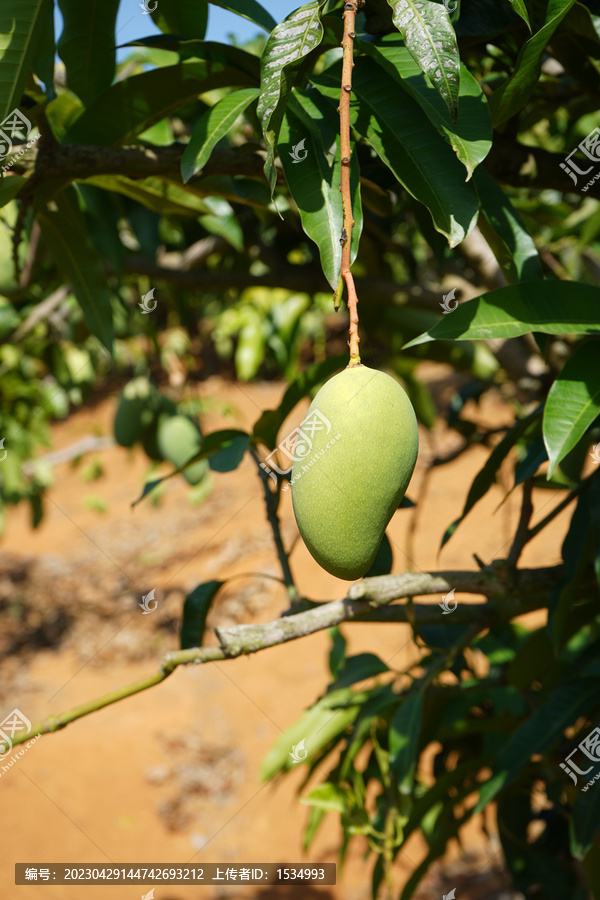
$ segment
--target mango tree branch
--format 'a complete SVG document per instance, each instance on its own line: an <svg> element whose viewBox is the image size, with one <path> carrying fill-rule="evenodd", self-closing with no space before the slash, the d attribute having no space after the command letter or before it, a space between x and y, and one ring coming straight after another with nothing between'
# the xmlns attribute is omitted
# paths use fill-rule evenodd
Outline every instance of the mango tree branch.
<svg viewBox="0 0 600 900"><path fill-rule="evenodd" d="M492 623L508 621L516 616L543 607L545 600L545 592L558 582L562 571L561 567L520 570L516 574L515 583L509 588L506 579L510 570L499 564L484 571L444 571L436 573L408 573L365 579L352 585L343 599L317 604L308 610L267 623L214 629L222 646L193 648L166 654L159 670L148 677L56 716L49 716L34 724L29 734L16 734L11 743L18 745L36 736L57 731L75 720L149 688L163 681L180 665L208 663L248 654L330 628L343 622L362 621L416 622L420 624L440 624L441 614L436 604L401 606L384 609L392 600L446 592L452 589L464 593L483 595L491 599L486 603L462 606L454 624L469 622L479 631Z"/></svg>
<svg viewBox="0 0 600 900"><path fill-rule="evenodd" d="M343 50L341 94L339 108L340 126L341 180L340 189L342 196L343 220L340 241L342 248L341 276L345 281L347 292L347 301L350 317L349 333L350 365L360 364L357 307L358 299L351 271L351 254L352 230L354 225L350 179L350 160L352 153L350 141L350 97L352 89L352 77L355 21L359 0L347 0L344 5L344 27L342 44Z"/></svg>

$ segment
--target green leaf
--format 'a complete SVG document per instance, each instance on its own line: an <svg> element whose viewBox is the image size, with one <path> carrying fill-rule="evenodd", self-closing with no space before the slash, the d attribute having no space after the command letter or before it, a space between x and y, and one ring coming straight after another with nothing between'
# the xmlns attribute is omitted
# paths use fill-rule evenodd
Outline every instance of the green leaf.
<svg viewBox="0 0 600 900"><path fill-rule="evenodd" d="M57 45L58 54L66 66L67 87L79 97L86 106L99 94L110 85L114 77L116 60L115 39L115 25L120 0L87 0L83 3L79 0L57 0L63 19L63 29Z"/></svg>
<svg viewBox="0 0 600 900"><path fill-rule="evenodd" d="M83 313L87 327L112 354L113 329L111 305L111 293L106 283L106 276L101 258L89 239L85 220L80 210L76 191L72 186L60 192L53 203L54 209L46 208L37 214L43 239L51 253L62 276L70 285Z"/></svg>
<svg viewBox="0 0 600 900"><path fill-rule="evenodd" d="M36 28L39 33L31 62L33 73L46 87L46 100L51 101L57 97L54 88L54 74L56 50L54 14L54 0L44 0L43 5L37 20Z"/></svg>
<svg viewBox="0 0 600 900"><path fill-rule="evenodd" d="M600 828L600 791L596 783L581 791L573 807L572 818L570 824L570 844L571 852L576 859L581 860L585 857L592 846L594 839Z"/></svg>
<svg viewBox="0 0 600 900"><path fill-rule="evenodd" d="M389 574L393 566L393 551L388 536L384 533L382 540L376 555L375 559L367 573L365 574L364 578L376 577Z"/></svg>
<svg viewBox="0 0 600 900"><path fill-rule="evenodd" d="M0 123L15 109L20 107L22 96L40 36L40 24L43 20L45 0L1 0L0 10Z"/></svg>
<svg viewBox="0 0 600 900"><path fill-rule="evenodd" d="M518 284L491 291L482 296L461 304L451 315L444 316L428 331L406 344L403 349L440 339L461 339L474 340L516 337L534 331L547 334L590 333L600 332L599 289L583 283L563 281L543 281Z"/></svg>
<svg viewBox="0 0 600 900"><path fill-rule="evenodd" d="M488 241L508 282L542 280L543 276L540 259L534 240L526 230L518 213L502 189L484 168L478 168L475 178L475 184L480 198L481 214L478 221L479 227Z"/></svg>
<svg viewBox="0 0 600 900"><path fill-rule="evenodd" d="M22 186L26 183L28 179L24 177L16 175L12 175L10 176L5 176L0 179L0 208L4 206L15 198Z"/></svg>
<svg viewBox="0 0 600 900"><path fill-rule="evenodd" d="M304 712L300 719L280 736L263 761L260 774L261 780L268 781L278 773L290 769L294 764L291 755L292 747L303 741L309 757L313 757L319 751L344 732L357 716L362 705L369 696L368 692L354 692L349 687L326 694L316 702L311 708Z"/></svg>
<svg viewBox="0 0 600 900"><path fill-rule="evenodd" d="M286 418L300 400L307 396L315 388L331 376L345 367L347 363L347 354L341 354L312 365L288 387L277 409L265 411L255 424L253 431L253 438L261 442L270 450L275 448L278 432Z"/></svg>
<svg viewBox="0 0 600 900"><path fill-rule="evenodd" d="M219 449L211 453L208 457L209 466L212 471L223 473L235 470L240 464L249 445L249 436L243 432L232 437L231 436L225 439L219 438ZM203 441L202 448L203 452L206 450L207 439Z"/></svg>
<svg viewBox="0 0 600 900"><path fill-rule="evenodd" d="M321 10L327 0L312 0L291 14L273 30L266 44L261 60L261 75L260 96L257 109L267 150L267 159L263 167L273 195L276 183L276 174L274 160L276 146L285 110L296 73L300 66L304 57L320 44L324 33L320 18Z"/></svg>
<svg viewBox="0 0 600 900"><path fill-rule="evenodd" d="M493 93L489 101L493 124L495 128L513 116L524 106L534 89L540 76L542 55L553 34L576 0L548 0L544 26L522 46L510 78Z"/></svg>
<svg viewBox="0 0 600 900"><path fill-rule="evenodd" d="M174 35L184 36L189 39L195 39L204 40L208 21L208 7L206 3L195 0L169 0L168 4L157 2L155 10L151 13L151 17L160 30L164 33Z"/></svg>
<svg viewBox="0 0 600 900"><path fill-rule="evenodd" d="M249 53L229 45L203 42L204 59L187 60L177 65L160 67L130 77L113 85L96 98L68 131L63 143L86 144L103 146L130 142L134 137L200 94L217 88L235 86L256 86L258 79L258 60Z"/></svg>
<svg viewBox="0 0 600 900"><path fill-rule="evenodd" d="M207 0L211 3L224 9L235 13L258 25L269 32L275 28L277 23L267 11L262 6L257 0Z"/></svg>
<svg viewBox="0 0 600 900"><path fill-rule="evenodd" d="M329 655L329 666L331 675L335 679L340 671L343 667L345 659L346 641L338 626L335 626L328 630L332 640L332 644Z"/></svg>
<svg viewBox="0 0 600 900"><path fill-rule="evenodd" d="M598 361L600 354L600 340L588 340L576 347L550 389L545 406L543 425L544 440L550 462L547 478L551 478L558 464L576 445L582 438L589 427L600 414L600 374L598 368Z"/></svg>
<svg viewBox="0 0 600 900"><path fill-rule="evenodd" d="M117 175L101 175L85 179L81 184L90 185L122 194L138 202L149 209L160 214L197 215L202 213L210 215L210 207L199 194L196 186L189 188L163 178L154 177L136 180Z"/></svg>
<svg viewBox="0 0 600 900"><path fill-rule="evenodd" d="M446 236L451 247L458 245L475 225L478 213L478 201L474 187L465 181L465 169L445 139L434 127L419 105L391 79L386 71L369 58L363 58L353 71L353 92L360 102L351 104L351 123L354 129L368 141L406 190L429 209L435 229ZM311 76L313 82L334 91L339 79L332 77L330 68L327 75Z"/></svg>
<svg viewBox="0 0 600 900"><path fill-rule="evenodd" d="M564 565L561 578L548 594L548 615L547 628L555 648L561 648L568 639L568 629L571 624L582 577L588 568L592 546L592 530L590 510L590 492L583 492L579 498L561 549L561 553Z"/></svg>
<svg viewBox="0 0 600 900"><path fill-rule="evenodd" d="M597 703L598 694L597 681L592 678L586 678L560 684L512 734L497 756L494 775L481 789L476 811L479 812L496 796L498 792L514 780L533 754L544 754L561 738L565 728Z"/></svg>
<svg viewBox="0 0 600 900"><path fill-rule="evenodd" d="M394 715L390 724L389 743L391 757L390 764L398 782L401 793L409 792L418 758L418 746L423 710L423 694L420 690L409 693L405 698Z"/></svg>
<svg viewBox="0 0 600 900"><path fill-rule="evenodd" d="M213 601L225 581L210 581L199 585L187 595L184 604L180 636L180 649L185 649L202 646L203 637L207 618Z"/></svg>
<svg viewBox="0 0 600 900"><path fill-rule="evenodd" d="M318 245L323 271L333 291L337 287L341 270L342 250L340 242L343 221L342 200L340 191L341 163L338 143L332 129L331 109L325 98L313 91L306 94L293 93L281 125L278 145L280 157L290 192L299 209L304 232ZM352 236L351 262L355 259L362 229L362 214L357 156L353 154L351 158L351 186L353 213L355 221Z"/></svg>
<svg viewBox="0 0 600 900"><path fill-rule="evenodd" d="M352 796L350 790L330 782L324 782L313 789L307 797L301 797L299 802L324 810L325 812L334 811L340 814L344 813L350 804Z"/></svg>
<svg viewBox="0 0 600 900"><path fill-rule="evenodd" d="M200 117L194 125L190 139L182 155L181 166L182 179L186 182L204 167L212 151L220 139L227 134L237 119L260 93L257 88L247 88L229 94L220 100Z"/></svg>
<svg viewBox="0 0 600 900"><path fill-rule="evenodd" d="M468 181L476 168L487 156L492 146L492 127L486 99L479 84L462 63L460 70L460 111L456 124L452 119L445 104L438 93L425 76L397 35L385 35L379 43L360 42L359 46L385 68L401 87L415 99L436 129L443 135L467 170Z"/></svg>
<svg viewBox="0 0 600 900"><path fill-rule="evenodd" d="M347 658L342 668L335 678L335 682L330 688L336 689L352 685L358 682L373 678L377 675L390 671L388 667L377 655L370 653L362 653Z"/></svg>
<svg viewBox="0 0 600 900"><path fill-rule="evenodd" d="M509 0L513 7L514 11L525 21L531 33L531 26L528 9L526 5L525 0Z"/></svg>
<svg viewBox="0 0 600 900"><path fill-rule="evenodd" d="M447 9L443 5L425 0L387 0L392 9L393 21L415 61L428 77L447 105L454 122L457 118L460 81L460 60L456 37Z"/></svg>
<svg viewBox="0 0 600 900"><path fill-rule="evenodd" d="M599 587L600 585L600 475L596 474L590 485L590 512L592 528L592 534L594 561L594 566ZM600 444L597 449L600 450Z"/></svg>

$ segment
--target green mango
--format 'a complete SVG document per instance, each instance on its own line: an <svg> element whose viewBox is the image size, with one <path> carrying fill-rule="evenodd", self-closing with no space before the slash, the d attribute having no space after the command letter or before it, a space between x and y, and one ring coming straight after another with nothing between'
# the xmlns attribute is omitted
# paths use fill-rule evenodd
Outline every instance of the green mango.
<svg viewBox="0 0 600 900"><path fill-rule="evenodd" d="M183 465L200 451L202 442L201 432L195 424L185 416L181 415L161 418L158 427L158 447L163 458L167 459L177 468ZM194 485L199 483L206 475L208 468L208 461L200 460L182 472L189 484Z"/></svg>
<svg viewBox="0 0 600 900"><path fill-rule="evenodd" d="M350 366L327 382L317 394L300 429L294 453L291 483L293 507L299 531L312 556L329 573L346 580L354 580L366 574L373 563L387 526L406 491L416 463L418 448L418 434L416 417L410 401L402 387L390 376L362 365Z"/></svg>
<svg viewBox="0 0 600 900"><path fill-rule="evenodd" d="M152 408L155 390L145 376L140 376L129 382L123 390L115 418L114 425L115 440L119 445L130 448L136 441L141 439L142 430L151 422L154 414Z"/></svg>

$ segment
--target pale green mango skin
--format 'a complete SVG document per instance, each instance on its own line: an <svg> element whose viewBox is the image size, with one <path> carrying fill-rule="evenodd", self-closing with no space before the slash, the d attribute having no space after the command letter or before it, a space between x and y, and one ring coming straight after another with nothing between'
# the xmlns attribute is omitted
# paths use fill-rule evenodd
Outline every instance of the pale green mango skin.
<svg viewBox="0 0 600 900"><path fill-rule="evenodd" d="M316 410L332 424L329 433L326 426L314 432L311 451L302 458L307 444L299 439L296 445L291 485L294 512L300 533L311 555L325 570L341 579L354 580L366 574L373 563L386 528L406 491L415 466L418 450L418 434L416 417L411 403L403 388L389 375L362 365L347 368L326 383L311 403L305 423Z"/></svg>

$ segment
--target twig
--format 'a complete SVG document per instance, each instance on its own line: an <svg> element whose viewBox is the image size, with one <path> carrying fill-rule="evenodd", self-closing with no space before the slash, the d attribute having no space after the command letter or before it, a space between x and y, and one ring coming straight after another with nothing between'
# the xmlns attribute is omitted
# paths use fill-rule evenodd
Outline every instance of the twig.
<svg viewBox="0 0 600 900"><path fill-rule="evenodd" d="M519 521L514 540L507 558L507 562L512 568L516 567L518 560L525 545L529 540L531 535L529 527L529 523L533 512L532 497L533 481L533 477L529 477L523 482L522 503Z"/></svg>
<svg viewBox="0 0 600 900"><path fill-rule="evenodd" d="M261 466L259 457L255 449L251 447L250 452L258 467L258 473L263 485L267 518L271 527L279 561L292 610L297 608L300 601L299 593L296 587L289 564L288 555L285 550L282 539L279 518L277 512L279 494L272 491L269 486L269 476Z"/></svg>
<svg viewBox="0 0 600 900"><path fill-rule="evenodd" d="M69 285L62 285L54 291L40 303L36 305L26 319L21 323L17 329L4 343L10 340L11 343L16 343L22 340L26 334L30 332L36 325L51 314L63 301L68 296L70 289Z"/></svg>
<svg viewBox="0 0 600 900"><path fill-rule="evenodd" d="M500 568L483 571L444 571L436 573L410 573L366 579L351 586L345 598L320 604L310 610L263 624L214 629L222 646L194 648L166 654L158 672L141 680L56 716L50 716L36 723L28 733L15 735L12 744L17 745L38 735L57 731L75 720L149 688L165 679L180 665L217 661L252 653L326 629L345 621L350 622L372 614L394 600L419 595L439 594L453 587L460 592L479 594L494 598L489 604L476 604L473 608L473 629L486 627L491 619L503 621L529 611L536 595L542 594L560 579L562 566L520 571L518 581L508 598L506 584L495 574ZM423 605L411 609L417 609L417 621L433 614Z"/></svg>
<svg viewBox="0 0 600 900"><path fill-rule="evenodd" d="M350 366L360 364L358 326L359 321L357 309L358 299L352 274L350 269L351 259L352 230L354 225L350 180L350 160L352 153L350 141L350 97L352 89L352 77L355 21L359 0L347 0L344 5L344 30L342 43L343 51L341 96L339 108L340 124L341 181L340 188L342 196L343 220L340 242L342 247L341 277L345 280L347 292L347 301L350 317L349 334Z"/></svg>

